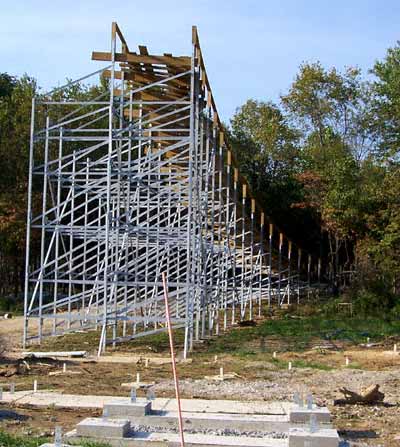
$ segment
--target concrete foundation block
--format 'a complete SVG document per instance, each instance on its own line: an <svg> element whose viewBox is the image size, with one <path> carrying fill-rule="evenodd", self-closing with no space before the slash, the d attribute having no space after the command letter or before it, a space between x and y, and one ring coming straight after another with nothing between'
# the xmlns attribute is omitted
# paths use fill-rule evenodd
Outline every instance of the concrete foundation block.
<svg viewBox="0 0 400 447"><path fill-rule="evenodd" d="M125 401L115 402L104 404L104 409L107 413L109 417L131 418L132 417L140 417L148 415L151 413L151 402L130 402L130 400Z"/></svg>
<svg viewBox="0 0 400 447"><path fill-rule="evenodd" d="M77 435L81 437L98 438L123 438L129 433L130 429L130 421L126 419L116 419L94 418L87 418L77 424L76 429Z"/></svg>
<svg viewBox="0 0 400 447"><path fill-rule="evenodd" d="M316 419L318 423L325 424L330 423L331 417L329 409L325 407L313 407L313 409L309 409L306 407L299 407L296 406L290 411L289 415L289 419L291 423L299 423L303 424L305 423L309 423L311 415L315 415Z"/></svg>
<svg viewBox="0 0 400 447"><path fill-rule="evenodd" d="M289 428L289 440L288 447L339 447L339 438L337 430L333 429L320 428L318 431L311 433L308 428Z"/></svg>

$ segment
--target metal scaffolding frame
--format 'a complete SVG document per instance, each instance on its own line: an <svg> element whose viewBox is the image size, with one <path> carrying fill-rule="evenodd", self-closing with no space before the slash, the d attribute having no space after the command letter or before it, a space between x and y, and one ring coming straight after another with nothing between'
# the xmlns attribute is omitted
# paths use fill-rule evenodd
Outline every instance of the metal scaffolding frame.
<svg viewBox="0 0 400 447"><path fill-rule="evenodd" d="M321 276L321 261L297 247L283 235L261 209L245 181L240 175L217 111L204 64L196 28L192 27L192 56L150 55L145 46L139 46L139 53L131 52L117 24L113 22L110 53L93 52L92 59L111 62L108 66L74 82L87 82L100 74L108 80L108 88L91 100L54 100L54 92L33 99L32 108L26 259L24 345L34 341L41 342L45 335L57 335L78 330L100 330L99 355L110 345L166 330L166 319L163 298L162 271L167 274L173 327L184 328L184 354L191 350L194 342L211 334L217 334L239 320L252 319L270 306L299 302L303 296L309 296ZM30 259L31 231L40 232L40 259ZM41 205L34 199L40 182Z"/></svg>

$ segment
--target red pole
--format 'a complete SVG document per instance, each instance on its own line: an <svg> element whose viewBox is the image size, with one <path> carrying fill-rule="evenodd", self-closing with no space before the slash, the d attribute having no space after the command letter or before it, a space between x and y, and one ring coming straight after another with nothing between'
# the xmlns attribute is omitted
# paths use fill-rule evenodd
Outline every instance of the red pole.
<svg viewBox="0 0 400 447"><path fill-rule="evenodd" d="M179 388L175 357L173 342L173 337L170 317L168 299L168 294L166 276L164 272L162 274L162 279L164 292L165 304L166 317L168 329L171 355L173 373L174 377L175 389L176 396L178 408L178 419L179 427L181 442L181 447L184 447L184 442L183 427Z"/></svg>

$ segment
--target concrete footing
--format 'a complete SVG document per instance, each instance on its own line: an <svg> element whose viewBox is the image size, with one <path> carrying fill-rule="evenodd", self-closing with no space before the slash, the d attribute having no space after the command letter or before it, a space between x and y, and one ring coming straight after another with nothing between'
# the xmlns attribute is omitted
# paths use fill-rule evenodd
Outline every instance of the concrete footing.
<svg viewBox="0 0 400 447"><path fill-rule="evenodd" d="M265 414L242 414L184 411L182 415L185 427L196 430L217 430L232 429L244 432L248 431L269 432L287 432L290 425L288 414L277 415ZM178 413L174 411L152 410L151 402L141 401L131 403L129 399L122 399L118 402L114 401L104 404L104 414L111 418L119 418L131 420L132 424L145 426L149 428L164 429L178 429Z"/></svg>
<svg viewBox="0 0 400 447"><path fill-rule="evenodd" d="M289 440L288 447L339 447L339 438L337 430L333 429L321 428L314 432L310 432L309 428L303 428L298 427L294 428L289 428Z"/></svg>
<svg viewBox="0 0 400 447"><path fill-rule="evenodd" d="M330 416L330 412L328 408L324 407L313 407L311 410L306 407L300 407L296 406L289 412L289 421L292 423L306 424L309 423L311 414L315 416L318 423L325 424L329 424L331 420Z"/></svg>
<svg viewBox="0 0 400 447"><path fill-rule="evenodd" d="M242 436L226 436L198 434L189 434L185 433L185 446L190 447L288 447L288 439L261 438ZM97 441L104 442L113 447L180 447L180 435L175 433L139 432L135 432L124 438L119 439L113 438L108 438L96 439ZM67 438L72 443L78 443L82 441L82 438L76 436L76 432L74 431L67 434Z"/></svg>
<svg viewBox="0 0 400 447"><path fill-rule="evenodd" d="M186 446L194 447L338 447L339 439L337 431L331 428L329 409L315 407L310 410L287 402L263 403L257 402L253 403L222 401L184 400L186 407L183 412ZM84 441L93 439L98 442L104 442L114 447L179 447L180 440L177 431L177 414L174 401L166 399L149 402L140 398L135 402L131 402L129 398L113 398L103 399L105 418L88 418L77 425L76 430L66 434L63 441L77 446ZM309 431L310 415L314 415L320 428L314 434ZM144 431L142 432L133 431L133 427ZM52 443L44 447L54 447Z"/></svg>
<svg viewBox="0 0 400 447"><path fill-rule="evenodd" d="M193 430L223 430L227 429L245 432L253 431L264 432L279 432L284 433L288 432L290 425L287 415L248 415L226 414L207 413L183 412L182 417L183 417L184 427ZM171 429L178 429L178 416L177 412L153 410L150 415L140 416L130 416L126 413L120 412L112 414L108 413L109 417L116 417L128 419L134 424L149 427L149 429L153 428L170 430Z"/></svg>
<svg viewBox="0 0 400 447"><path fill-rule="evenodd" d="M132 418L148 416L151 412L151 402L132 402L126 399L119 402L114 402L105 404L104 407L105 414L106 414L110 417L121 417L129 419Z"/></svg>
<svg viewBox="0 0 400 447"><path fill-rule="evenodd" d="M7 392L3 392L3 401L6 403L17 403L21 405L31 405L37 407L47 407L52 406L56 408L69 408L78 409L83 408L102 409L104 404L112 402L119 402L127 397L116 396L82 395L63 394L52 391L39 390L36 394L30 391L17 391L13 394ZM181 403L182 411L192 412L213 413L260 414L284 415L289 413L293 406L293 402L276 402L254 401L248 402L220 400L194 399L181 399ZM175 398L161 398L157 397L152 403L152 410L177 411L177 403ZM145 401L145 399L139 397L136 401Z"/></svg>
<svg viewBox="0 0 400 447"><path fill-rule="evenodd" d="M126 419L90 418L86 418L77 425L76 432L79 437L88 438L122 438L128 435L130 431L130 421Z"/></svg>

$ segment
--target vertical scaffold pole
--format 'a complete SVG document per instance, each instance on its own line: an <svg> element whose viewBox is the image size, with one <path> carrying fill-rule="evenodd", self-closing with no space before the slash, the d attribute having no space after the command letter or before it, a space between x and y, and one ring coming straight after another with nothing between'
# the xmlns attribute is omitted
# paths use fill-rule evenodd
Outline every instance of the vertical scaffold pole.
<svg viewBox="0 0 400 447"><path fill-rule="evenodd" d="M227 328L228 322L228 301L232 300L232 306L233 304L233 296L229 290L229 284L230 280L229 275L229 268L231 264L231 240L230 233L231 229L230 220L230 202L231 198L230 194L231 182L231 161L232 155L230 150L227 150L226 173L226 197L225 230L226 233L225 238L225 250L224 254L225 260L224 266L225 265L224 273L225 277L225 283L224 288L225 292L224 313L224 332Z"/></svg>
<svg viewBox="0 0 400 447"><path fill-rule="evenodd" d="M300 290L301 272L301 264L302 252L301 248L298 248L297 270L297 304L300 304Z"/></svg>
<svg viewBox="0 0 400 447"><path fill-rule="evenodd" d="M233 202L233 208L234 206L233 215L233 252L232 256L233 260L232 265L233 286L232 296L232 326L235 322L236 303L238 299L237 274L236 270L237 264L237 241L238 233L237 229L238 223L237 211L238 193L238 169L234 167L234 179Z"/></svg>
<svg viewBox="0 0 400 447"><path fill-rule="evenodd" d="M272 258L273 238L273 233L274 227L272 223L270 223L269 226L269 254L268 259L269 257L268 266L268 307L271 307L271 296L272 292L271 288L272 284L271 285L272 279Z"/></svg>
<svg viewBox="0 0 400 447"><path fill-rule="evenodd" d="M28 336L28 310L29 288L30 260L30 238L32 214L32 179L34 164L34 141L35 119L35 97L33 97L31 107L30 141L29 152L29 162L28 185L27 213L26 224L26 247L25 270L24 297L24 317L23 340L23 347L25 350Z"/></svg>
<svg viewBox="0 0 400 447"><path fill-rule="evenodd" d="M292 304L291 303L291 261L292 245L292 241L289 240L288 243L288 281L287 285L288 289L288 305Z"/></svg>
<svg viewBox="0 0 400 447"><path fill-rule="evenodd" d="M46 223L47 190L48 182L48 164L49 142L49 135L50 119L48 115L46 117L45 144L44 151L43 180L42 203L41 235L40 264L41 265L40 278L39 294L38 325L38 341L40 345L42 339L43 319L42 321L43 301L43 282L45 270L45 241L46 233L45 229Z"/></svg>
<svg viewBox="0 0 400 447"><path fill-rule="evenodd" d="M187 358L187 352L191 349L192 339L191 316L190 316L192 296L193 292L192 287L193 278L192 265L192 258L194 254L192 252L193 246L192 239L194 230L193 215L193 159L195 151L195 101L195 78L196 40L196 30L194 26L192 29L192 51L191 62L190 85L190 133L188 171L188 207L187 230L187 257L186 264L187 268L186 279L185 321L184 357Z"/></svg>
<svg viewBox="0 0 400 447"><path fill-rule="evenodd" d="M259 310L258 314L260 318L262 314L262 297L263 289L262 291L263 281L263 274L264 252L264 236L265 216L264 212L261 212L260 219L260 259L259 280Z"/></svg>
<svg viewBox="0 0 400 447"><path fill-rule="evenodd" d="M245 291L246 271L245 234L245 225L246 205L246 201L247 189L246 184L242 184L242 205L241 228L241 310L240 319L243 320L245 315L246 302L245 301Z"/></svg>
<svg viewBox="0 0 400 447"><path fill-rule="evenodd" d="M116 41L116 23L112 22L111 43L111 74L109 90L110 90L110 96L108 112L108 144L107 167L107 179L105 229L105 253L103 273L103 285L104 289L103 294L103 318L102 331L99 344L98 356L106 350L107 336L108 291L109 287L108 281L108 277L110 246L110 228L112 223L110 203L111 201L111 187L112 165L113 141L113 131L114 89L115 65Z"/></svg>
<svg viewBox="0 0 400 447"><path fill-rule="evenodd" d="M254 233L255 227L254 223L255 217L255 208L256 204L255 199L251 198L250 232L250 269L249 292L249 296L250 300L249 305L249 319L252 320L253 318L253 284L255 276L254 273Z"/></svg>
<svg viewBox="0 0 400 447"><path fill-rule="evenodd" d="M278 287L277 285L278 293L278 306L280 307L282 303L281 296L281 291L282 271L282 257L283 237L283 233L280 232L279 235L278 259Z"/></svg>

